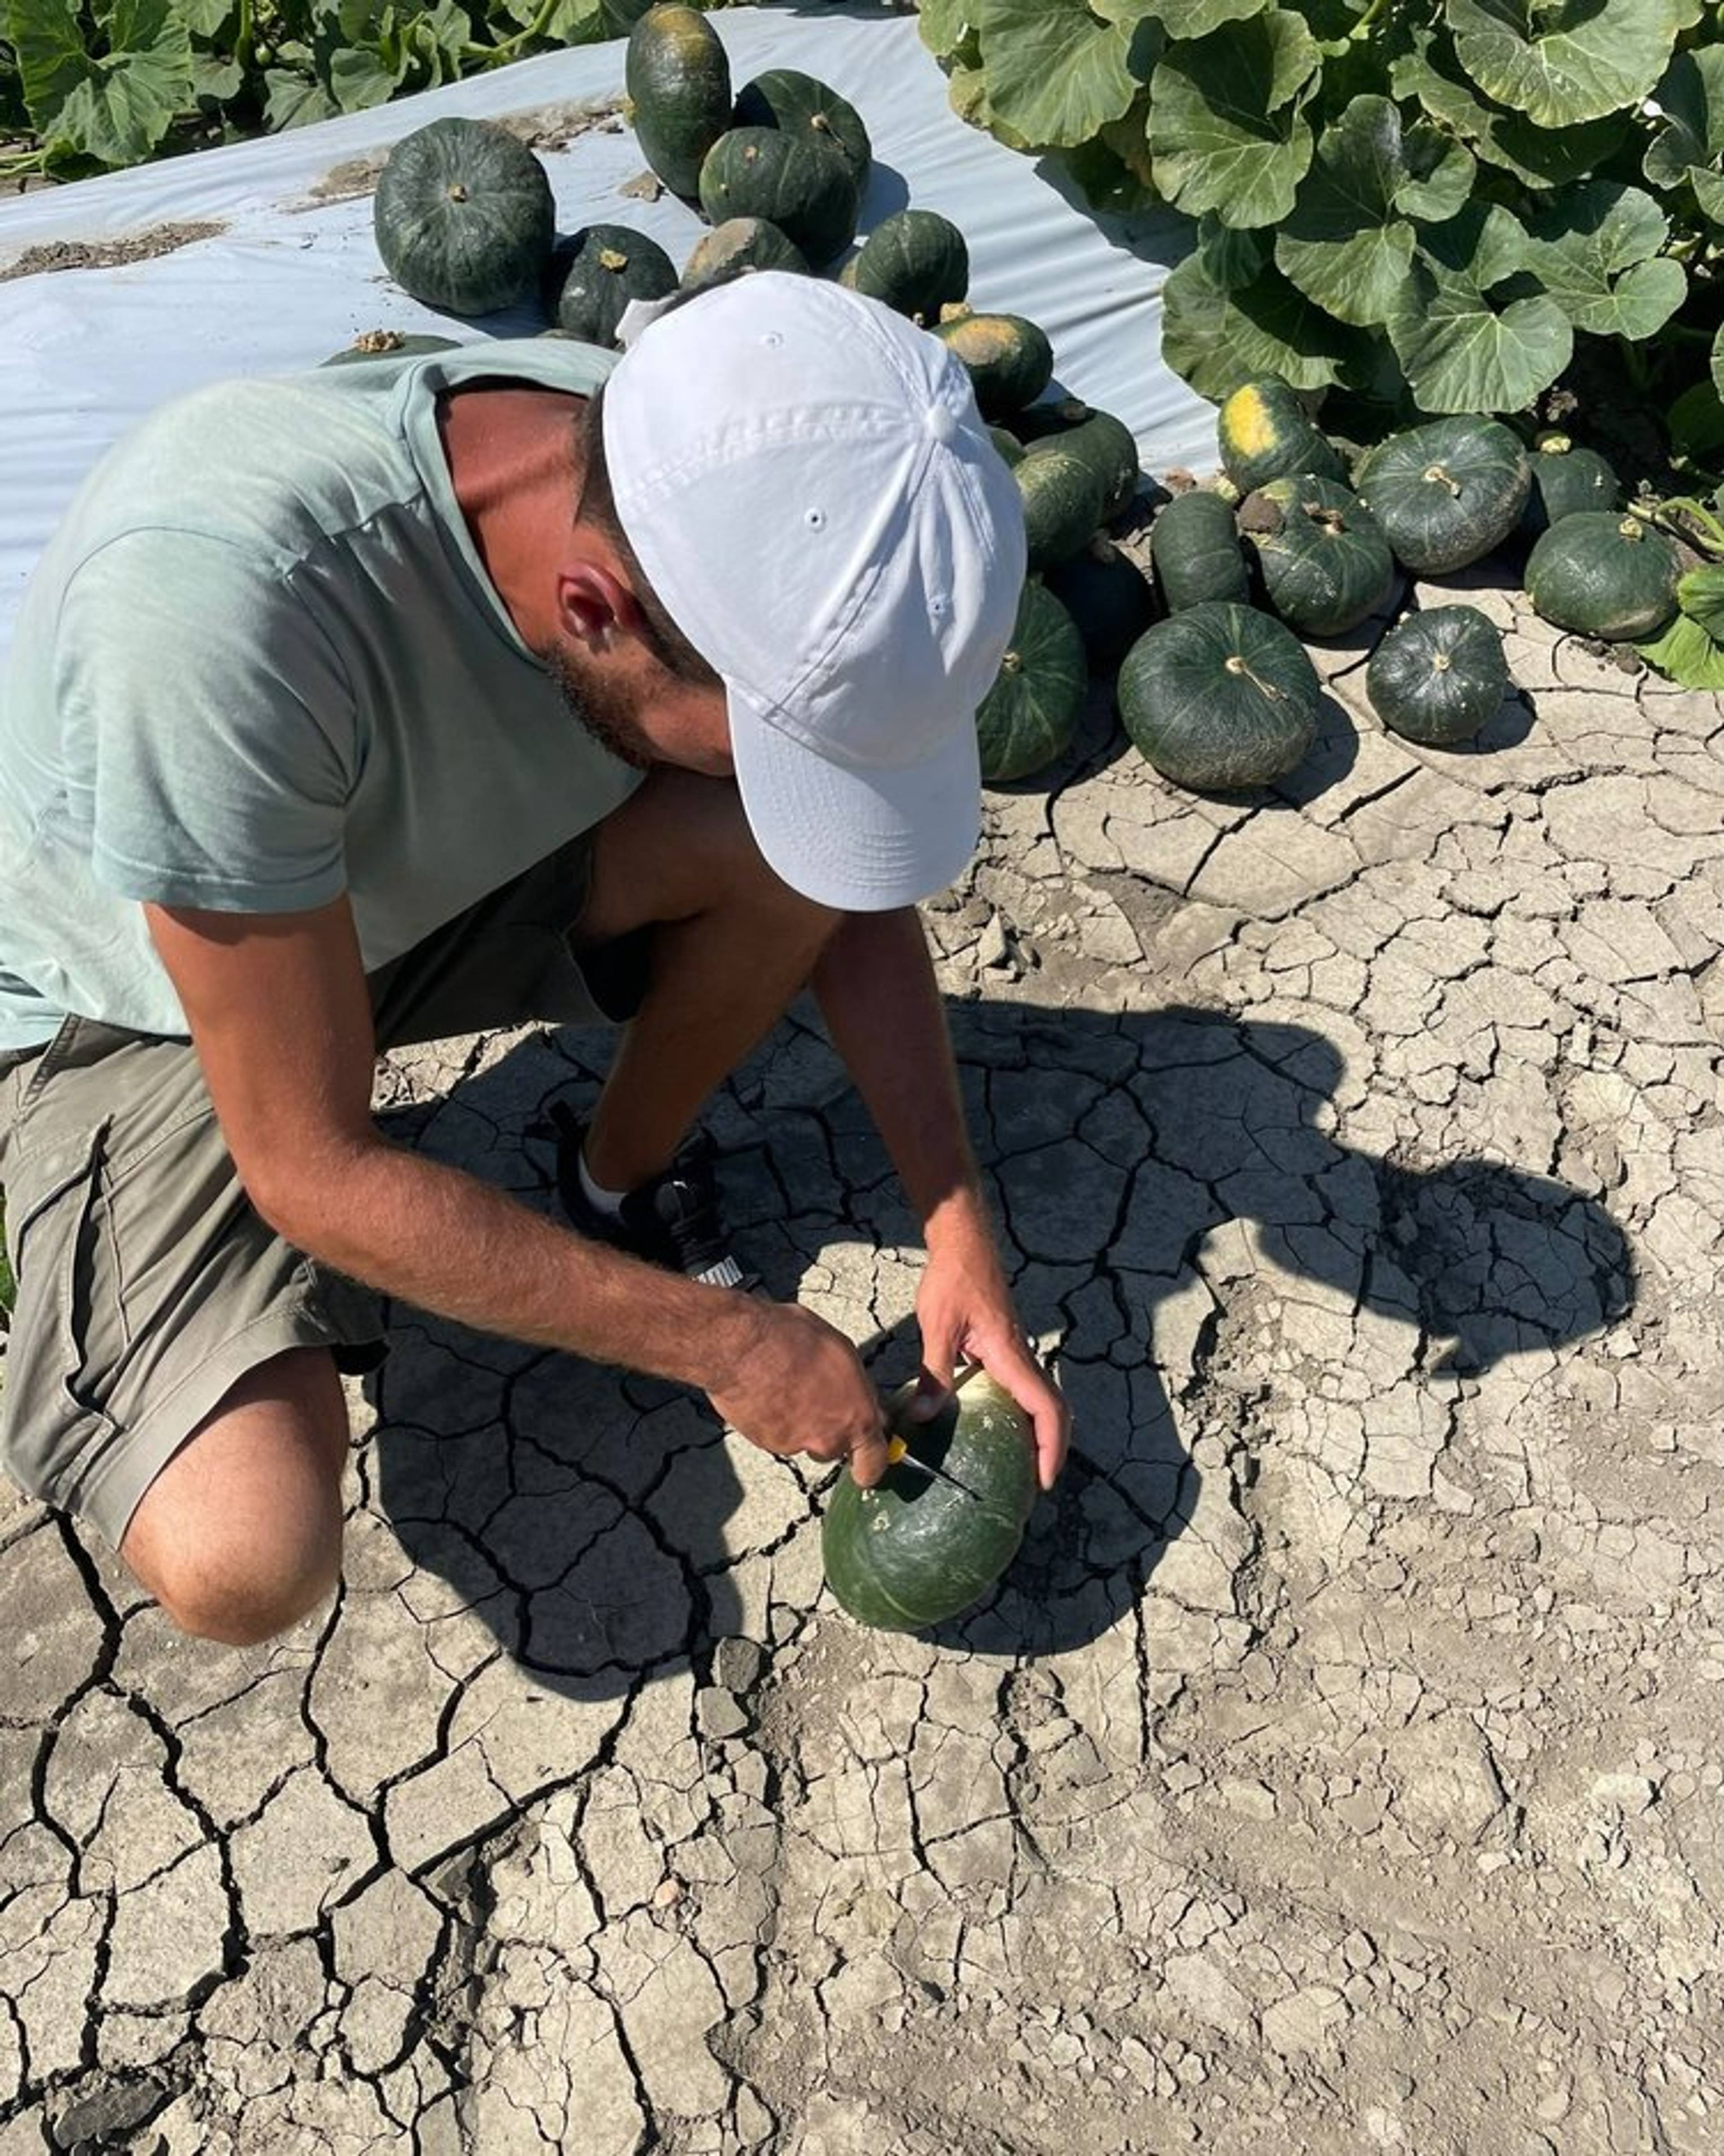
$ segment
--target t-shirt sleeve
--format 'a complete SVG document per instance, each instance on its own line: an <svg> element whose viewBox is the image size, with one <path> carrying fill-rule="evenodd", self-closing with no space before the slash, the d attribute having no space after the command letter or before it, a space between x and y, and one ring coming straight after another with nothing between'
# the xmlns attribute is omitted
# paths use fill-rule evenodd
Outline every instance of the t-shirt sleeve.
<svg viewBox="0 0 1724 2156"><path fill-rule="evenodd" d="M158 529L131 532L93 553L69 580L55 635L56 688L67 739L82 731L88 754L67 756L68 767L91 773L95 798L88 806L95 875L119 895L141 901L238 912L300 911L328 903L345 889L344 826L360 755L351 687L331 641L277 565L209 535Z"/></svg>

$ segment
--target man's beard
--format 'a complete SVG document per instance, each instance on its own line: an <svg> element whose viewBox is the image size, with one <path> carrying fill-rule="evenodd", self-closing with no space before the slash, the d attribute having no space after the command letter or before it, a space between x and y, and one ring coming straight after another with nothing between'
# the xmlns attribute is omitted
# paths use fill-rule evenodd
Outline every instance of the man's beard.
<svg viewBox="0 0 1724 2156"><path fill-rule="evenodd" d="M571 716L605 752L636 770L647 770L657 761L652 746L641 733L623 699L609 685L582 675L564 649L555 646L548 655L547 664Z"/></svg>

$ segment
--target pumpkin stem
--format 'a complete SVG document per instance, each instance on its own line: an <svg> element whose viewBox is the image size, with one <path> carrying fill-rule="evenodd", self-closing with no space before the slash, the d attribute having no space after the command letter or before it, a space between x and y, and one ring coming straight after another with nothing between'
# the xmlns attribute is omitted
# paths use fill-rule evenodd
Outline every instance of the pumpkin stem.
<svg viewBox="0 0 1724 2156"><path fill-rule="evenodd" d="M1246 679L1267 698L1272 701L1283 701L1282 692L1272 684L1265 681L1255 673L1240 654L1229 654L1224 662L1224 671Z"/></svg>
<svg viewBox="0 0 1724 2156"><path fill-rule="evenodd" d="M1308 503L1302 506L1307 516L1331 535L1344 534L1347 528L1343 511L1338 509Z"/></svg>
<svg viewBox="0 0 1724 2156"><path fill-rule="evenodd" d="M1004 654L1001 662L1001 673L1008 675L1015 675L1021 671L1023 664L1021 655L1016 649L1008 649Z"/></svg>
<svg viewBox="0 0 1724 2156"><path fill-rule="evenodd" d="M601 248L599 258L600 266L608 271L620 271L627 267L629 258L623 252L609 248Z"/></svg>
<svg viewBox="0 0 1724 2156"><path fill-rule="evenodd" d="M1450 670L1452 664L1451 657L1446 653L1439 652L1434 654L1432 660L1433 670L1439 673Z"/></svg>
<svg viewBox="0 0 1724 2156"><path fill-rule="evenodd" d="M452 182L448 191L450 200L459 203L464 203L469 199L469 192L464 184L459 182Z"/></svg>
<svg viewBox="0 0 1724 2156"><path fill-rule="evenodd" d="M1624 517L1619 526L1619 531L1625 539L1638 542L1644 536L1644 528L1637 518L1630 515Z"/></svg>
<svg viewBox="0 0 1724 2156"><path fill-rule="evenodd" d="M1458 497L1463 490L1461 486L1442 465L1434 464L1427 468L1422 476L1426 482L1439 484L1446 487L1451 496Z"/></svg>

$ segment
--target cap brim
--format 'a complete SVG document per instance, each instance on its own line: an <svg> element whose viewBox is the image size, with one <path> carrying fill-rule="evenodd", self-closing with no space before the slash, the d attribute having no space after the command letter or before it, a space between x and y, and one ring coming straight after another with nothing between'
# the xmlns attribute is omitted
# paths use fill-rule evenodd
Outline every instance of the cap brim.
<svg viewBox="0 0 1724 2156"><path fill-rule="evenodd" d="M860 770L822 759L777 729L733 684L726 690L736 777L750 827L765 860L783 882L818 903L846 911L885 911L916 903L952 882L968 864L979 835L981 793L978 745L973 724L957 726L931 757L911 766Z"/></svg>

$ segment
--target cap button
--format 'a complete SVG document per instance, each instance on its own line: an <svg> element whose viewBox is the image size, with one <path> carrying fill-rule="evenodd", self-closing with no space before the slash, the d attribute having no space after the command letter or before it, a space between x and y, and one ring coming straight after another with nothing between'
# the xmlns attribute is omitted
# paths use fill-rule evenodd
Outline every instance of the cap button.
<svg viewBox="0 0 1724 2156"><path fill-rule="evenodd" d="M952 440L958 430L958 419L949 408L942 403L929 408L926 416L926 429L934 439L942 443Z"/></svg>

